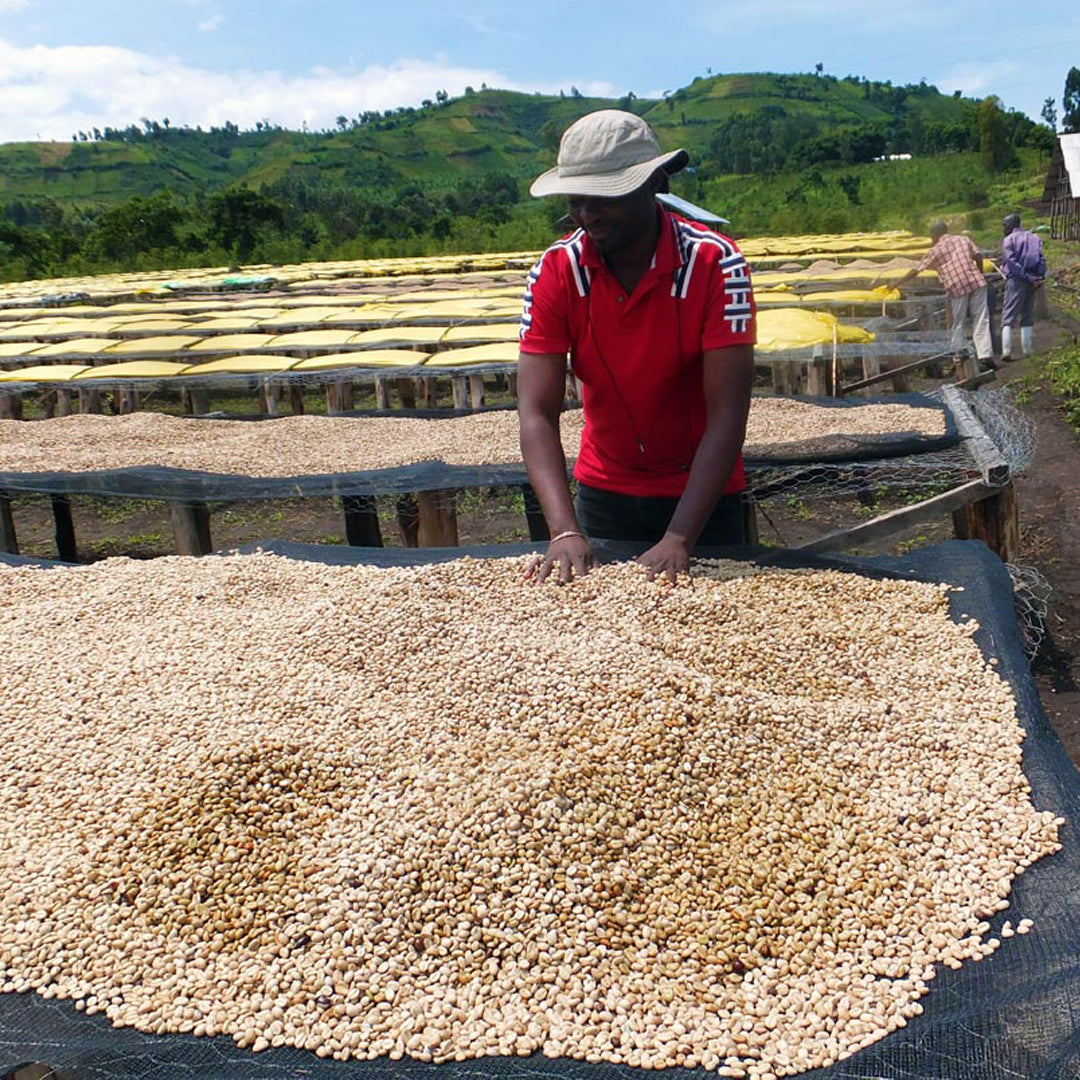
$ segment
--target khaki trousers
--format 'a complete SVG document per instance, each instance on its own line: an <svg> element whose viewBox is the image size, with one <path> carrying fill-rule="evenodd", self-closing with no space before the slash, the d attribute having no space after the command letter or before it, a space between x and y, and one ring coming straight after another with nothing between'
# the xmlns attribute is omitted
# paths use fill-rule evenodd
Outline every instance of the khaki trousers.
<svg viewBox="0 0 1080 1080"><path fill-rule="evenodd" d="M972 324L972 337L974 341L977 357L981 360L991 359L993 353L987 297L987 288L983 286L970 293L948 298L952 316L952 334L951 343L954 354L959 352L965 347L965 318L970 316Z"/></svg>

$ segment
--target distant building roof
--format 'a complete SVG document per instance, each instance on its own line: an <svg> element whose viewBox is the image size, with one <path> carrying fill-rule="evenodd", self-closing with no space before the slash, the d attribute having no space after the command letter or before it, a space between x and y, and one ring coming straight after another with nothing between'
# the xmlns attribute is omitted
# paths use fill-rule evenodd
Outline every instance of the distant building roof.
<svg viewBox="0 0 1080 1080"><path fill-rule="evenodd" d="M690 219L709 225L730 224L728 220L712 212L702 208L690 202L670 193L660 193L655 197L665 206Z"/></svg>

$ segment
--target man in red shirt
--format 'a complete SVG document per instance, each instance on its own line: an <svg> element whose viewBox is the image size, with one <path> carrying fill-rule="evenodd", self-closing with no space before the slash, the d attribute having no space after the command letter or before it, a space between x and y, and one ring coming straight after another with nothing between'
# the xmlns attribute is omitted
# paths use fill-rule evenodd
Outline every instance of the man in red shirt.
<svg viewBox="0 0 1080 1080"><path fill-rule="evenodd" d="M715 545L744 543L741 491L746 487L741 456L752 384L755 311L747 264L733 241L661 209L654 197L688 158L683 149L663 154L649 126L634 114L606 109L581 118L563 135L557 165L532 184L532 195L565 195L576 230L549 247L529 275L521 328L518 385L521 448L532 486L540 500L552 539L534 574L541 581L555 570L563 581L587 572L593 561L588 537L652 542L640 562L672 579L689 566L689 553L698 542ZM579 485L576 513L569 491L558 425L564 398L567 354L582 388L585 425L574 473Z"/></svg>

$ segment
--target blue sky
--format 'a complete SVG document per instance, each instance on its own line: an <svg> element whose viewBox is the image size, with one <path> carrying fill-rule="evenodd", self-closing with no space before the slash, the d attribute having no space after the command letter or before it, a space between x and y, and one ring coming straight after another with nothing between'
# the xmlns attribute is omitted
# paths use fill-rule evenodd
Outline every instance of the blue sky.
<svg viewBox="0 0 1080 1080"><path fill-rule="evenodd" d="M246 128L263 118L292 127L331 127L337 115L418 103L441 88L458 95L468 83L551 92L576 86L584 92L653 96L689 83L695 75L736 71L809 71L820 61L832 75L856 74L901 84L925 78L942 89L980 96L991 93L1037 119L1045 97L1059 99L1068 67L1080 64L1080 9L1062 2L1055 17L1024 23L1015 4L905 0L904 4L857 0L685 0L679 5L623 0L547 0L539 4L489 0L260 0L0 0L0 141L70 137L75 130L170 117L171 123L209 126L231 120Z"/></svg>

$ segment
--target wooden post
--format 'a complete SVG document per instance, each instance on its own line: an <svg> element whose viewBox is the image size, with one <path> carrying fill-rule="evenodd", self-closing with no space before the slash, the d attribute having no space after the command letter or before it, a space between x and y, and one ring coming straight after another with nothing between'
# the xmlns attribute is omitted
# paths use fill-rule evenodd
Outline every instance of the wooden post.
<svg viewBox="0 0 1080 1080"><path fill-rule="evenodd" d="M473 409L482 409L485 403L484 383L482 375L470 375L468 379L469 383L470 403Z"/></svg>
<svg viewBox="0 0 1080 1080"><path fill-rule="evenodd" d="M0 492L0 550L12 554L19 555L19 549L12 511L12 496L6 492Z"/></svg>
<svg viewBox="0 0 1080 1080"><path fill-rule="evenodd" d="M979 373L978 359L967 350L962 355L956 358L955 367L955 376L958 381L965 381L976 378Z"/></svg>
<svg viewBox="0 0 1080 1080"><path fill-rule="evenodd" d="M374 381L375 383L375 389L376 409L380 411L388 411L390 407L389 399L388 382L386 378L381 376L376 376Z"/></svg>
<svg viewBox="0 0 1080 1080"><path fill-rule="evenodd" d="M415 548L419 546L418 532L419 528L419 510L416 497L410 493L399 495L396 501L396 515L403 546L407 548Z"/></svg>
<svg viewBox="0 0 1080 1080"><path fill-rule="evenodd" d="M508 391L511 398L515 400L517 399L517 373L511 373L507 375L508 387Z"/></svg>
<svg viewBox="0 0 1080 1080"><path fill-rule="evenodd" d="M343 496L341 500L345 519L346 541L350 546L371 547L384 547L378 518L376 498L372 496Z"/></svg>
<svg viewBox="0 0 1080 1080"><path fill-rule="evenodd" d="M305 410L302 391L302 388L299 383L290 381L288 388L288 393L291 411L295 415L303 415Z"/></svg>
<svg viewBox="0 0 1080 1080"><path fill-rule="evenodd" d="M4 419L21 420L23 416L21 395L17 394L2 392L0 395L0 419Z"/></svg>
<svg viewBox="0 0 1080 1080"><path fill-rule="evenodd" d="M58 397L57 402L57 415L63 417L71 415L73 408L72 391L65 389L59 389L57 392Z"/></svg>
<svg viewBox="0 0 1080 1080"><path fill-rule="evenodd" d="M807 393L812 396L831 396L835 393L832 380L831 359L827 357L820 346L814 346L813 358L808 365L807 380Z"/></svg>
<svg viewBox="0 0 1080 1080"><path fill-rule="evenodd" d="M84 414L99 414L103 411L101 400L101 391L97 389L91 389L79 389L78 393L80 412Z"/></svg>
<svg viewBox="0 0 1080 1080"><path fill-rule="evenodd" d="M756 504L752 498L744 494L741 505L743 517L743 542L745 546L756 548L760 545L756 508Z"/></svg>
<svg viewBox="0 0 1080 1080"><path fill-rule="evenodd" d="M416 380L408 377L403 377L395 380L397 391L402 407L408 409L414 409L416 406Z"/></svg>
<svg viewBox="0 0 1080 1080"><path fill-rule="evenodd" d="M537 541L547 541L551 536L539 501L531 484L526 483L521 485L520 489L523 495L525 512L530 540Z"/></svg>
<svg viewBox="0 0 1080 1080"><path fill-rule="evenodd" d="M418 402L421 408L433 408L437 407L437 398L438 394L436 377L426 376L418 379Z"/></svg>
<svg viewBox="0 0 1080 1080"><path fill-rule="evenodd" d="M40 396L40 401L45 419L50 419L55 416L57 401L57 395L55 390L49 390L44 392Z"/></svg>
<svg viewBox="0 0 1080 1080"><path fill-rule="evenodd" d="M1003 488L991 495L978 501L966 504L953 512L954 533L958 539L980 539L1005 562L1013 562L1019 553L1019 521L1018 508L1014 485L1010 482Z"/></svg>
<svg viewBox="0 0 1080 1080"><path fill-rule="evenodd" d="M51 502L54 524L55 544L58 558L67 562L77 562L77 550L70 503L68 496L58 495L51 495Z"/></svg>
<svg viewBox="0 0 1080 1080"><path fill-rule="evenodd" d="M469 409L469 392L468 379L464 376L453 376L451 379L453 398L453 407L455 410L466 411Z"/></svg>
<svg viewBox="0 0 1080 1080"><path fill-rule="evenodd" d="M455 492L451 490L418 492L416 496L419 516L418 543L420 547L453 547L459 544L455 498Z"/></svg>
<svg viewBox="0 0 1080 1080"><path fill-rule="evenodd" d="M178 553L182 555L206 555L212 550L209 520L209 510L206 504L201 502L178 502L171 505L170 514Z"/></svg>
<svg viewBox="0 0 1080 1080"><path fill-rule="evenodd" d="M193 388L188 391L189 396L190 410L193 415L203 415L210 411L209 391L203 388Z"/></svg>
<svg viewBox="0 0 1080 1080"><path fill-rule="evenodd" d="M579 386L575 376L572 372L568 370L566 378L566 383L565 400L572 404L578 404L581 399Z"/></svg>

